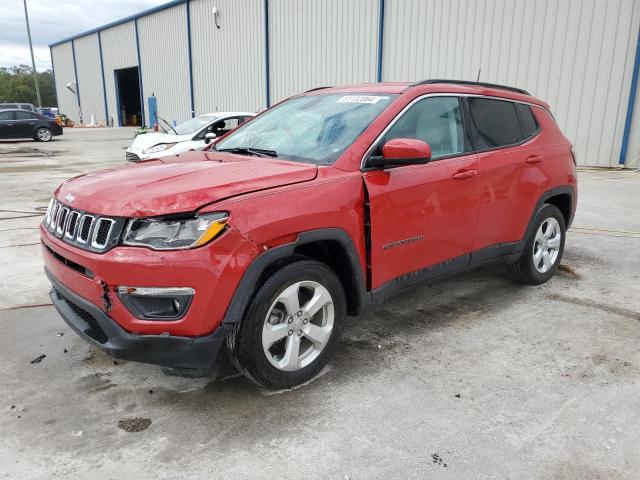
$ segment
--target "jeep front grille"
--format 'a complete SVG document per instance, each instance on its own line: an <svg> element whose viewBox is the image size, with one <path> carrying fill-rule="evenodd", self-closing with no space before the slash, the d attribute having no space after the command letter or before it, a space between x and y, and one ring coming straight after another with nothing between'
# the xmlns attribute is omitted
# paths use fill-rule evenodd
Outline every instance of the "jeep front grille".
<svg viewBox="0 0 640 480"><path fill-rule="evenodd" d="M86 250L102 253L117 245L127 219L119 217L107 217L73 209L54 199L51 203L43 220L43 224L49 232L66 242Z"/></svg>

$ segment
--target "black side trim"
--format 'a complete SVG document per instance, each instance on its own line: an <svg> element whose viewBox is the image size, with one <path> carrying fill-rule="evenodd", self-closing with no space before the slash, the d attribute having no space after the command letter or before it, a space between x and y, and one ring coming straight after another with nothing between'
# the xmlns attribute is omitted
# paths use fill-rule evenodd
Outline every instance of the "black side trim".
<svg viewBox="0 0 640 480"><path fill-rule="evenodd" d="M94 304L81 297L63 285L46 267L45 272L53 287L50 294L53 304L66 323L83 339L116 358L176 368L197 369L206 370L212 367L224 342L231 329L222 325L209 335L198 337L190 337L163 335L136 335L126 331Z"/></svg>
<svg viewBox="0 0 640 480"><path fill-rule="evenodd" d="M566 225L567 229L569 228L573 221L576 209L576 197L574 189L571 186L565 185L550 189L543 193L537 203L532 213L528 228L523 238L526 239L530 231L533 227L533 222L536 213L549 198L559 195L566 194L570 197L572 206L569 219Z"/></svg>
<svg viewBox="0 0 640 480"><path fill-rule="evenodd" d="M468 267L470 263L471 255L467 254L411 272L395 278L387 282L371 292L371 298L372 302L377 302L386 297L392 294L398 293L413 286L427 282L439 277L461 271Z"/></svg>
<svg viewBox="0 0 640 480"><path fill-rule="evenodd" d="M516 260L520 255L525 242L535 225L534 223L537 213L545 202L551 197L562 194L569 194L573 206L570 220L567 225L567 229L573 218L575 211L575 195L571 186L561 186L548 190L542 194L530 215L530 219L523 238L517 242L496 244L470 253L396 277L377 288L371 291L371 302L378 302L384 298L414 286L429 282L448 275L465 271L496 260L503 259L507 261Z"/></svg>
<svg viewBox="0 0 640 480"><path fill-rule="evenodd" d="M337 241L347 252L350 268L358 286L357 306L362 306L369 303L369 295L366 291L362 270L356 248L351 238L344 230L337 228L326 228L300 233L296 241L288 244L273 248L259 255L248 268L238 286L232 298L223 321L223 325L235 325L241 322L246 308L255 291L255 287L262 273L271 265L278 260L291 256L298 246L318 241L329 240Z"/></svg>

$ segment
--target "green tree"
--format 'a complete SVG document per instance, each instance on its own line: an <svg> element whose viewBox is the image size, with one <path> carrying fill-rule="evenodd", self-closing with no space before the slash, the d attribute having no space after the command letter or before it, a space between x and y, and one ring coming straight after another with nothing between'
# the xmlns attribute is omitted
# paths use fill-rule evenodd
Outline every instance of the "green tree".
<svg viewBox="0 0 640 480"><path fill-rule="evenodd" d="M31 67L24 65L10 67L0 67L0 103L11 102L31 103L37 106L37 98L32 73ZM37 77L42 99L43 107L50 107L57 106L57 102L53 75L51 69L46 71L37 73Z"/></svg>

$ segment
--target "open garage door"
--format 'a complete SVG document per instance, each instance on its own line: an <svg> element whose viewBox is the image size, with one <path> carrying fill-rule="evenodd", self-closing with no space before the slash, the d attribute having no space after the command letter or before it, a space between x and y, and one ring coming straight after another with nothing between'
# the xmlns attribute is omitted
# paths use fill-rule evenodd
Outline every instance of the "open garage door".
<svg viewBox="0 0 640 480"><path fill-rule="evenodd" d="M143 122L141 105L140 84L139 70L137 66L129 68L115 70L116 97L118 105L118 117L120 126L141 126Z"/></svg>

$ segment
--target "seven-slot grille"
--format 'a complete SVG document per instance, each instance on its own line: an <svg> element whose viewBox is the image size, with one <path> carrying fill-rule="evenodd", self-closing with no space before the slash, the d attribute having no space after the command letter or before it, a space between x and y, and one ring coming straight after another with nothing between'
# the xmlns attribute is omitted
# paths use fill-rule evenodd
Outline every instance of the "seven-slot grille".
<svg viewBox="0 0 640 480"><path fill-rule="evenodd" d="M94 251L104 251L116 244L124 223L124 219L105 217L73 209L52 198L43 222L47 229L58 237L81 248Z"/></svg>

